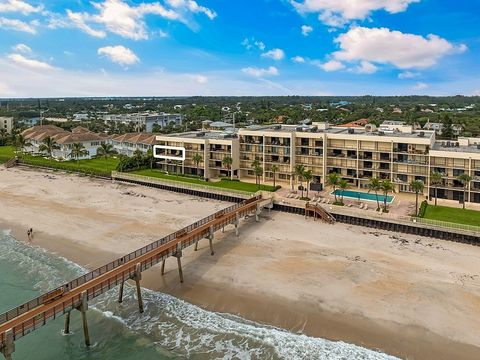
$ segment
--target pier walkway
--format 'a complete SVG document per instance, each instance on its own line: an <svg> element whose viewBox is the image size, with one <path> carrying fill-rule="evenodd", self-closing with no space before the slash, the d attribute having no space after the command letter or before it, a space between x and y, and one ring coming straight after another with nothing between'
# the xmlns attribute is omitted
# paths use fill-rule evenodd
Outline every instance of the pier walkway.
<svg viewBox="0 0 480 360"><path fill-rule="evenodd" d="M32 300L0 315L0 351L7 360L11 359L15 349L15 341L39 328L59 316L66 315L64 332L69 334L70 326L70 312L75 309L81 312L86 346L90 346L90 340L86 315L89 301L119 285L119 302L123 302L123 289L125 281L132 280L136 281L137 296L139 311L143 313L143 304L140 283L142 272L161 262L163 275L166 258L173 257L177 259L180 281L183 282L183 274L181 262L182 251L186 248L195 244L195 251L199 241L205 238L209 240L211 255L214 255L213 243L214 233L228 225L233 224L238 237L239 218L254 215L259 222L259 214L264 207L272 208L272 200L263 198L258 195L213 214L144 247L136 251L126 255Z"/></svg>

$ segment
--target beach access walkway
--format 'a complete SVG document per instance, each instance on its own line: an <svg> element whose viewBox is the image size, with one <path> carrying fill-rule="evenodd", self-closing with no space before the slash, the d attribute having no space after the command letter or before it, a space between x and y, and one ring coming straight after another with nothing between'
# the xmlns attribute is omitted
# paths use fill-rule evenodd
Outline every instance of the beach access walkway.
<svg viewBox="0 0 480 360"><path fill-rule="evenodd" d="M123 302L123 290L125 281L135 280L139 310L143 313L143 304L140 283L142 272L161 262L162 266L162 276L164 272L165 262L169 257L176 257L180 279L183 283L183 274L181 261L183 249L195 245L195 251L199 241L203 239L209 239L211 255L214 255L213 241L215 232L229 225L234 225L237 237L240 218L254 215L257 222L263 208L269 208L273 206L272 199L265 199L261 195L257 195L213 214L144 247L113 261L70 282L0 315L0 351L7 360L11 359L15 349L15 341L43 326L48 322L60 316L65 315L65 324L64 333L70 333L70 312L75 309L81 311L85 342L86 346L90 346L90 339L86 314L88 307L88 302L115 287L119 286L119 302Z"/></svg>

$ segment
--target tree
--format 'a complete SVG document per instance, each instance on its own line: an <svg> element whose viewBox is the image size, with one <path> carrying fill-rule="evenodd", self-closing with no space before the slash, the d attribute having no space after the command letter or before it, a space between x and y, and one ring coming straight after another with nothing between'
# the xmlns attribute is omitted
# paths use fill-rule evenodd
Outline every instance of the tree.
<svg viewBox="0 0 480 360"><path fill-rule="evenodd" d="M139 169L141 165L143 158L143 152L141 150L137 149L133 152L133 158L136 163L137 167L137 169Z"/></svg>
<svg viewBox="0 0 480 360"><path fill-rule="evenodd" d="M463 187L463 209L465 209L466 197L466 191L469 186L470 182L472 181L472 177L467 174L468 173L464 173L457 177L457 179L462 183Z"/></svg>
<svg viewBox="0 0 480 360"><path fill-rule="evenodd" d="M72 143L72 148L70 152L69 156L77 161L78 161L80 157L86 156L89 155L88 149L87 151L82 143L74 143L73 145Z"/></svg>
<svg viewBox="0 0 480 360"><path fill-rule="evenodd" d="M343 204L344 195L344 191L348 188L349 184L347 180L343 179L341 179L338 184L338 185L341 190L341 203Z"/></svg>
<svg viewBox="0 0 480 360"><path fill-rule="evenodd" d="M279 168L276 164L273 164L270 169L273 174L273 186L276 187L276 173L278 172Z"/></svg>
<svg viewBox="0 0 480 360"><path fill-rule="evenodd" d="M443 183L443 179L442 174L437 171L433 171L431 175L430 180L431 185L433 185L435 189L435 206L437 206L438 190L438 185L442 184Z"/></svg>
<svg viewBox="0 0 480 360"><path fill-rule="evenodd" d="M7 130L4 128L0 128L0 135L1 141L0 145L3 146L6 144L6 141L5 141L7 137Z"/></svg>
<svg viewBox="0 0 480 360"><path fill-rule="evenodd" d="M303 188L303 184L302 184L305 171L305 166L302 164L297 164L295 167L294 172L295 170L295 175L300 183L300 185L302 193L302 198L304 189Z"/></svg>
<svg viewBox="0 0 480 360"><path fill-rule="evenodd" d="M146 157L149 163L150 167L150 169L153 169L154 159L153 149L151 146L148 150L147 148Z"/></svg>
<svg viewBox="0 0 480 360"><path fill-rule="evenodd" d="M231 169L231 167L233 162L233 158L231 156L227 155L223 157L222 164L225 168L226 166L229 172L229 177L231 178L233 177L233 173Z"/></svg>
<svg viewBox="0 0 480 360"><path fill-rule="evenodd" d="M390 179L384 179L386 180L382 180L380 184L380 188L383 193L384 197L384 212L387 212L387 197L389 193L394 193L395 191L395 187L393 183L392 183Z"/></svg>
<svg viewBox="0 0 480 360"><path fill-rule="evenodd" d="M56 142L54 139L49 136L47 136L42 142L42 143L39 147L39 151L42 152L47 152L48 156L52 158L52 154L55 149L59 149L60 147Z"/></svg>
<svg viewBox="0 0 480 360"><path fill-rule="evenodd" d="M416 197L416 203L415 212L415 216L418 216L419 207L418 206L418 202L419 194L424 192L424 184L423 182L418 180L415 180L411 182L410 185L411 190L415 193Z"/></svg>
<svg viewBox="0 0 480 360"><path fill-rule="evenodd" d="M25 148L32 145L28 140L23 137L23 135L19 134L15 136L14 143L15 148L23 153Z"/></svg>
<svg viewBox="0 0 480 360"><path fill-rule="evenodd" d="M256 169L259 168L260 168L260 161L257 159L255 159L252 163L251 165L254 170L254 173L256 178L256 182L257 186L259 184L258 180L258 176L256 174Z"/></svg>
<svg viewBox="0 0 480 360"><path fill-rule="evenodd" d="M260 166L256 166L254 169L254 173L256 177L256 182L259 188L260 188L261 184L261 178L263 175L263 168Z"/></svg>
<svg viewBox="0 0 480 360"><path fill-rule="evenodd" d="M193 161L196 167L196 175L200 176L199 175L199 167L200 161L201 163L203 159L202 157L199 153L195 153L192 157L192 161Z"/></svg>
<svg viewBox="0 0 480 360"><path fill-rule="evenodd" d="M453 131L453 123L449 115L447 114L445 114L445 116L442 122L443 125L442 130L442 138L447 139L453 139L454 134Z"/></svg>
<svg viewBox="0 0 480 360"><path fill-rule="evenodd" d="M371 178L368 184L369 192L373 191L374 192L376 196L377 206L377 211L381 210L380 209L380 204L379 200L378 193L381 189L381 182L379 178L375 177L376 178Z"/></svg>
<svg viewBox="0 0 480 360"><path fill-rule="evenodd" d="M112 144L102 142L98 148L97 149L97 156L100 156L104 158L105 160L105 166L107 169L107 161L108 157L112 156L112 155L117 153Z"/></svg>
<svg viewBox="0 0 480 360"><path fill-rule="evenodd" d="M331 187L332 187L335 199L335 202L337 202L337 196L336 189L339 184L340 180L340 179L339 175L335 172L331 172L333 173L328 174L327 181L327 185Z"/></svg>
<svg viewBox="0 0 480 360"><path fill-rule="evenodd" d="M307 191L307 199L309 195L309 188L310 182L311 182L313 178L313 174L312 170L307 170L309 171L305 171L302 176L306 183Z"/></svg>

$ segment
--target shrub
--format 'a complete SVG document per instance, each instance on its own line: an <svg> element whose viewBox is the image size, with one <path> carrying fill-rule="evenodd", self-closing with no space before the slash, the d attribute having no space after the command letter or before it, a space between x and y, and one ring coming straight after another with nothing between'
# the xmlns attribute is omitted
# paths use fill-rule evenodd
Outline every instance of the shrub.
<svg viewBox="0 0 480 360"><path fill-rule="evenodd" d="M425 199L421 204L419 210L418 216L419 218L423 218L424 217L428 206L428 203Z"/></svg>

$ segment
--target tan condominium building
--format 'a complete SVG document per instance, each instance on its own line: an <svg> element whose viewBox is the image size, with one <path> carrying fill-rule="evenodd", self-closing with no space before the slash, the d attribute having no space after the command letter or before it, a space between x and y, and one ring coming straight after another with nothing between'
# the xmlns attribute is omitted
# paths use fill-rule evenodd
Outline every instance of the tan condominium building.
<svg viewBox="0 0 480 360"><path fill-rule="evenodd" d="M0 129L2 129L6 130L7 133L10 134L12 133L13 125L13 117L0 117Z"/></svg>
<svg viewBox="0 0 480 360"><path fill-rule="evenodd" d="M154 155L158 159L157 166L161 169L170 172L196 175L208 178L217 178L231 176L237 179L239 167L239 141L237 136L232 132L210 131L194 131L185 133L166 135L156 135L157 144L154 148ZM224 158L231 158L231 165L230 162Z"/></svg>
<svg viewBox="0 0 480 360"><path fill-rule="evenodd" d="M167 171L201 175L210 178L227 176L228 170L221 160L227 155L233 159L233 177L253 182L255 178L253 164L255 160L263 169L262 183L272 183L274 174L278 182L283 182L292 185L296 165L301 164L313 173L313 182L326 187L328 174L335 172L348 181L351 188L366 189L371 178L389 179L395 184L396 192L411 192L410 183L416 179L425 183L425 195L434 196L435 190L431 183L431 175L435 170L443 175L442 183L437 186L438 197L453 200L463 200L463 185L458 179L459 175L466 173L473 179L467 185L466 201L480 203L480 138L461 138L457 141L436 141L435 131L415 130L410 126L393 122L387 122L377 128L372 123L362 127L331 127L323 122L299 126L285 125L251 126L239 129L236 133L209 131L157 136L157 140L161 146L157 150L160 167ZM201 154L202 161L197 165L193 160L193 154Z"/></svg>

